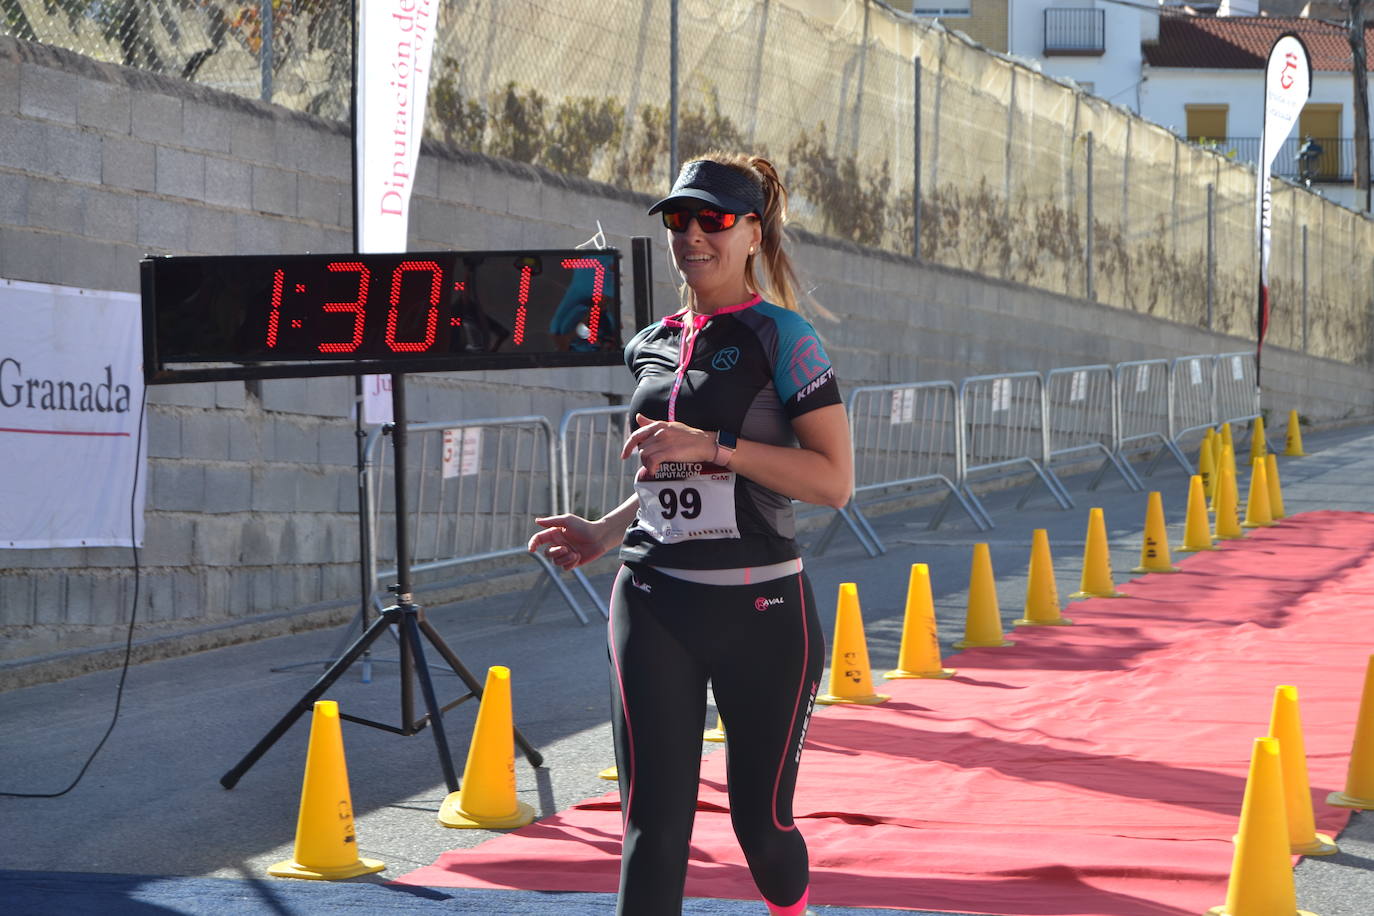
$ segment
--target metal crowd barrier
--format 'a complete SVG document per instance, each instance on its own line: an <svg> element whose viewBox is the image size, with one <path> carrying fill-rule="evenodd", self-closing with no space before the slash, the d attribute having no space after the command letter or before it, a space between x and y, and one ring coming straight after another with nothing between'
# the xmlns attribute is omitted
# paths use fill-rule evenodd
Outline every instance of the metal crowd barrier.
<svg viewBox="0 0 1374 916"><path fill-rule="evenodd" d="M1256 358L1254 352L1245 351L1220 354L1215 357L1213 383L1215 395L1215 425L1226 423L1238 424L1253 420L1260 416L1259 390L1256 380Z"/></svg>
<svg viewBox="0 0 1374 916"><path fill-rule="evenodd" d="M958 392L964 459L964 477L960 487L972 505L990 524L990 519L970 485L973 475L1025 465L1030 468L1062 509L1072 508L1073 503L1063 485L1047 467L1046 408L1043 377L1036 371L964 378ZM1033 479L1017 503L1018 508L1024 506L1034 485Z"/></svg>
<svg viewBox="0 0 1374 916"><path fill-rule="evenodd" d="M416 575L452 569L466 564L514 556L527 556L543 569L581 623L587 623L586 615L549 560L526 549L534 516L551 514L557 509L556 454L551 422L541 415L408 424L407 506L403 516L410 526L411 570ZM383 441L382 427L371 431L366 442L366 522L371 535L370 577L373 603L382 608L385 583L395 578L394 533L397 515L392 481L395 470ZM537 606L530 601L515 617L528 620Z"/></svg>
<svg viewBox="0 0 1374 916"><path fill-rule="evenodd" d="M928 484L946 487L948 494L928 524L931 531L940 525L951 503L957 503L981 531L993 525L959 490L963 478L960 426L956 388L951 381L858 387L850 393L848 412L854 451L855 483L849 502L837 512L813 548L817 554L823 553L842 523L848 527L871 557L885 552L885 547L864 514L862 506L900 498L913 488Z"/></svg>
<svg viewBox="0 0 1374 916"><path fill-rule="evenodd" d="M1143 488L1133 469L1117 453L1117 417L1113 368L1109 365L1093 365L1052 370L1045 375L1046 426L1047 452L1045 461L1047 469L1057 461L1097 453L1103 455L1103 461L1088 487L1090 491L1098 487L1107 469L1113 467L1134 492Z"/></svg>
<svg viewBox="0 0 1374 916"><path fill-rule="evenodd" d="M1176 447L1181 449L1184 436L1216 425L1215 359L1207 354L1175 358L1170 367L1170 439ZM1191 463L1186 468L1193 473Z"/></svg>
<svg viewBox="0 0 1374 916"><path fill-rule="evenodd" d="M939 528L951 504L958 504L981 532L995 527L970 484L977 475L1024 466L1035 473L1017 505L1023 507L1037 478L1062 509L1074 504L1051 465L1073 456L1100 452L1104 459L1088 488L1095 489L1110 466L1136 491L1144 487L1128 459L1132 452L1156 449L1149 475L1167 452L1191 475L1193 467L1180 449L1180 437L1225 422L1240 423L1259 416L1254 354L1242 352L1058 369L971 377L961 380L867 386L853 389L847 407L854 446L855 486L847 505L837 511L813 549L822 554L841 526L847 526L871 557L886 551L863 508L902 498L925 484L948 490L927 527ZM616 507L631 493L637 462L619 459L630 415L628 406L574 409L563 416L555 441L550 420L537 416L446 421L408 425L413 442L406 518L411 527L412 571L421 574L503 557L528 556L546 572L515 619L529 620L550 587L556 588L581 623L588 619L549 559L525 550L534 516L562 512L595 518ZM394 494L387 482L392 471L380 428L367 438L366 518L372 546L368 572L377 608L383 605L382 581L394 578ZM573 576L604 617L607 607L580 569Z"/></svg>
<svg viewBox="0 0 1374 916"><path fill-rule="evenodd" d="M1116 452L1121 461L1129 467L1129 455L1147 449L1156 449L1156 453L1145 473L1152 476L1166 452L1178 460L1187 473L1192 473L1192 468L1171 437L1172 398L1171 393L1171 366L1167 359L1120 362L1114 369L1114 385L1116 393L1117 427Z"/></svg>
<svg viewBox="0 0 1374 916"><path fill-rule="evenodd" d="M1179 450L1186 435L1226 423L1242 424L1260 416L1255 355L1249 351L1210 355L1186 356L1175 359L1171 366L1171 409L1170 440L1175 451ZM1185 462L1185 468L1191 473L1191 465Z"/></svg>
<svg viewBox="0 0 1374 916"><path fill-rule="evenodd" d="M630 407L625 405L594 408L581 408L568 411L561 421L558 433L560 511L595 519L614 509L633 493L634 477L639 465L636 459L622 460L620 456L630 421ZM572 574L604 616L608 614L605 596L599 595L581 570L576 568Z"/></svg>

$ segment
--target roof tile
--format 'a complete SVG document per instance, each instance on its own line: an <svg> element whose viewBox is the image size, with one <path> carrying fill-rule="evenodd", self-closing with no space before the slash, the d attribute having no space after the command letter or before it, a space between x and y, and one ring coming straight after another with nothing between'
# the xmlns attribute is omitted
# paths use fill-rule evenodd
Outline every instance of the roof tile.
<svg viewBox="0 0 1374 916"><path fill-rule="evenodd" d="M1351 66L1350 50L1344 26L1306 18L1270 17L1201 17L1166 14L1161 16L1158 43L1145 43L1143 50L1145 62L1152 67L1239 69L1262 69L1274 41L1285 32L1295 32L1308 48L1313 70L1350 72ZM1370 38L1374 23L1366 23L1366 67L1374 72L1374 42Z"/></svg>

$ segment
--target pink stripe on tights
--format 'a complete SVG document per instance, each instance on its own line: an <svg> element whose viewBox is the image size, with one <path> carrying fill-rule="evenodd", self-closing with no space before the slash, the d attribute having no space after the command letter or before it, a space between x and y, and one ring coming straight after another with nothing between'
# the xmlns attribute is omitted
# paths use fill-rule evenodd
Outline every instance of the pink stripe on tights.
<svg viewBox="0 0 1374 916"><path fill-rule="evenodd" d="M804 890L798 901L789 906L780 906L765 900L770 916L803 916L806 909L809 892L809 888Z"/></svg>
<svg viewBox="0 0 1374 916"><path fill-rule="evenodd" d="M636 771L634 763L634 748L628 703L620 661L615 646L614 613L608 621L608 640L617 687L620 697L625 722L626 742L629 757L628 764L629 775L627 792L622 800L622 829L627 828L634 791L634 778ZM622 578L630 574L626 567L622 566L619 571L612 591L618 590Z"/></svg>

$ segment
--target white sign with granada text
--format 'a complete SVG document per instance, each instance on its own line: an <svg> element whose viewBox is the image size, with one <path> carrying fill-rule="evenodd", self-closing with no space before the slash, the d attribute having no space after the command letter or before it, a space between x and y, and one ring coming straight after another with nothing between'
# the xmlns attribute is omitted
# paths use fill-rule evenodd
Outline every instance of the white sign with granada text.
<svg viewBox="0 0 1374 916"><path fill-rule="evenodd" d="M0 450L6 458L0 480L0 548L43 548L142 545L144 526L145 435L140 419L143 400L141 314L139 295L0 279Z"/></svg>

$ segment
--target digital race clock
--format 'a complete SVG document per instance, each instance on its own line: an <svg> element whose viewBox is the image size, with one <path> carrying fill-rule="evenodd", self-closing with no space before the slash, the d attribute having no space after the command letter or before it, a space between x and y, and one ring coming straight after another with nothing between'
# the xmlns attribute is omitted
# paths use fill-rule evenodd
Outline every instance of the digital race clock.
<svg viewBox="0 0 1374 916"><path fill-rule="evenodd" d="M141 263L145 375L150 383L217 379L616 364L622 360L621 257L616 249L180 257L145 258ZM648 301L637 295L636 324L648 324ZM188 369L187 363L220 365Z"/></svg>

